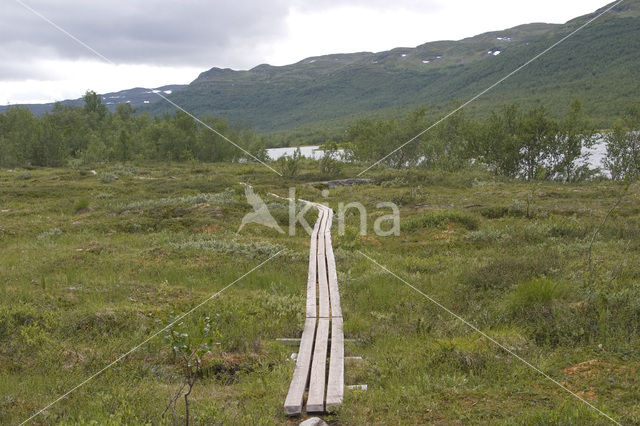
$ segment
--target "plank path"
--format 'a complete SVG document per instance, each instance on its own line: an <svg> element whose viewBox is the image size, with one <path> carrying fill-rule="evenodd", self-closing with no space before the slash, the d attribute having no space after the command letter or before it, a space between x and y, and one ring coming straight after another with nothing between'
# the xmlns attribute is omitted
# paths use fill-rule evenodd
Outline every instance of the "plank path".
<svg viewBox="0 0 640 426"><path fill-rule="evenodd" d="M305 393L308 389L306 401L306 413L322 413L342 403L344 391L344 346L343 323L335 260L330 231L334 212L323 204L310 203L320 210L311 236L307 285L306 316L294 373L284 405L285 413L289 415L300 415L305 405Z"/></svg>

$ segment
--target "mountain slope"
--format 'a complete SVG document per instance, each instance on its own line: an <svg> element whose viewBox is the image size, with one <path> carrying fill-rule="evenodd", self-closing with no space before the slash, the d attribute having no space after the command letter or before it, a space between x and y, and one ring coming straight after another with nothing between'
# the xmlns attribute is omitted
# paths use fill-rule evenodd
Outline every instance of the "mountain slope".
<svg viewBox="0 0 640 426"><path fill-rule="evenodd" d="M573 19L564 25L542 24L529 24L501 31L487 33L458 41L442 41L423 44L415 48L400 48L378 53L365 52L311 57L291 65L277 67L263 64L247 71L214 68L201 74L194 82L171 96L172 100L198 115L215 115L251 125L261 132L295 128L347 116L379 115L418 105L426 105L435 110L442 110L456 101L464 101L497 81L578 27L594 14ZM581 97L587 110L601 125L608 125L639 93L634 70L640 65L640 1L625 2L472 104L471 113L480 115L505 103L517 102L527 105L543 103L555 114L563 113L572 97ZM170 106L160 102L144 108L154 113L170 112Z"/></svg>
<svg viewBox="0 0 640 426"><path fill-rule="evenodd" d="M604 8L561 25L537 23L487 33L457 41L437 41L410 48L398 48L378 53L364 52L311 57L287 66L260 65L248 71L214 68L204 72L188 86L171 85L157 89L172 92L169 96L173 101L199 116L212 115L254 127L259 132L299 133L323 131L337 133L356 118L396 115L419 105L426 105L434 114L449 110L452 104L464 102L496 82L598 14ZM602 126L608 126L630 104L637 101L640 94L637 71L640 67L640 0L627 0L590 25L478 99L468 107L469 114L483 116L505 104L516 102L526 107L543 104L555 115L563 114L572 98L577 97L582 100L586 111ZM155 114L174 113L173 107L145 89L139 88L103 95L103 101L113 108L116 104L128 101L141 112ZM38 115L50 109L53 104L28 105ZM71 105L82 105L82 99L62 102Z"/></svg>

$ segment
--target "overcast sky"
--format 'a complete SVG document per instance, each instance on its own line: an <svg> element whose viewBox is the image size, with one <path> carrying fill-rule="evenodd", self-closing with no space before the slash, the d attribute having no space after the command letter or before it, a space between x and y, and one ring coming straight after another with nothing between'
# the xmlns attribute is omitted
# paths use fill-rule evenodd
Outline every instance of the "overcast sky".
<svg viewBox="0 0 640 426"><path fill-rule="evenodd" d="M563 23L577 16L592 12L606 4L607 0L545 0L525 1L503 0L241 0L118 0L102 1L70 0L0 0L0 104L43 102L80 97L88 88L101 93L137 87L155 87L166 84L189 83L201 72L212 67L247 69L263 63L282 65L320 54L386 50L396 47L413 47L429 41L464 38L488 31L498 30L529 22ZM25 8L19 2L23 2L103 55L117 65L105 63L90 51Z"/></svg>

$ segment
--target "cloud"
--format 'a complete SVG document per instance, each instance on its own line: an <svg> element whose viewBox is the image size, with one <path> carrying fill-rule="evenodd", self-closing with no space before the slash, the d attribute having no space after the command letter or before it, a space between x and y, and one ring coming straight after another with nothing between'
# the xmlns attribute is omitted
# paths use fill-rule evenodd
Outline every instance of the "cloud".
<svg viewBox="0 0 640 426"><path fill-rule="evenodd" d="M235 0L231 1L183 0L113 0L106 2L67 0L20 0L116 63L167 65L175 64L208 67L213 64L236 63L255 66L255 60L250 62L257 46L276 44L288 36L287 18L294 9L303 12L315 12L349 6L375 9L414 8L424 11L437 7L438 1L399 0L391 4L385 0L324 0L314 1L292 0ZM49 59L78 59L91 57L92 53L51 26L13 0L4 0L0 17L0 39L5 49L9 46L17 47L11 54L3 53L0 59L9 60L26 56Z"/></svg>
<svg viewBox="0 0 640 426"><path fill-rule="evenodd" d="M57 0L23 0L31 7L116 63L153 64L158 65L183 64L207 66L242 54L234 51L235 46L273 40L284 35L286 29L285 20L290 6L284 1L272 1L268 2L248 0L220 1L192 0L172 0L161 2L148 0L134 1L113 0L108 2ZM75 59L91 57L92 53L52 27L16 2L5 0L0 18L0 38L5 49L2 59L7 59L6 46L21 46L13 52L17 59L24 56Z"/></svg>

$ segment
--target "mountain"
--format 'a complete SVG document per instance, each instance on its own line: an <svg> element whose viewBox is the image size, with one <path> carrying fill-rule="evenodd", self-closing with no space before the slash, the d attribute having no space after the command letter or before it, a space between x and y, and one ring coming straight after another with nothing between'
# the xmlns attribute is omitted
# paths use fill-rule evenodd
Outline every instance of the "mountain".
<svg viewBox="0 0 640 426"><path fill-rule="evenodd" d="M242 71L214 68L204 72L188 86L166 86L158 90L171 90L170 99L198 116L213 115L251 126L257 131L277 135L299 133L338 132L358 117L387 117L420 106L427 106L434 115L450 109L452 105L464 102L498 81L597 15L604 8L562 24L533 23L483 34L457 41L441 41L426 43L414 48L398 48L378 53L364 52L310 57L291 65L275 66L264 64ZM572 98L581 98L585 109L600 126L609 126L640 94L637 71L640 67L640 0L627 0L472 103L467 109L470 114L481 117L505 104L518 103L525 107L543 104L556 116L564 114ZM102 95L106 103L130 100L139 111L160 114L174 111L173 107L142 89ZM49 106L29 106L37 110Z"/></svg>
<svg viewBox="0 0 640 426"><path fill-rule="evenodd" d="M420 105L425 105L434 111L443 111L454 103L468 100L579 27L601 11L597 11L562 24L529 24L455 41L441 41L428 43L412 48L400 48L378 53L364 52L311 57L294 64L283 66L260 65L247 71L213 68L203 73L189 85L171 96L172 100L198 115L214 115L245 123L262 132L269 132L299 128L341 126L357 117L373 117L389 115ZM481 115L506 103L517 102L526 106L545 104L553 115L563 114L574 96L581 99L587 112L601 125L606 126L640 95L640 88L637 83L637 70L640 65L640 0L627 0L474 102L470 108L470 114ZM165 103L156 103L145 108L152 113L170 112L172 108Z"/></svg>
<svg viewBox="0 0 640 426"><path fill-rule="evenodd" d="M113 111L118 104L129 103L135 108L139 108L156 101L161 98L153 93L154 91L161 92L166 96L171 94L185 87L185 85L167 85L150 90L142 88L134 88L110 93L102 94L102 101L107 107ZM35 115L41 115L53 108L54 103L47 103L43 104L26 104L20 106L27 106ZM84 102L82 98L70 100L64 100L59 103L64 105L75 106L83 106ZM4 112L9 106L0 106L0 112Z"/></svg>

